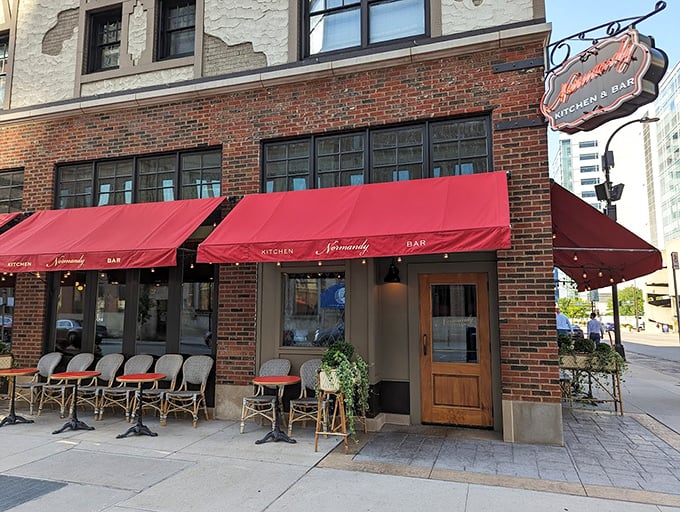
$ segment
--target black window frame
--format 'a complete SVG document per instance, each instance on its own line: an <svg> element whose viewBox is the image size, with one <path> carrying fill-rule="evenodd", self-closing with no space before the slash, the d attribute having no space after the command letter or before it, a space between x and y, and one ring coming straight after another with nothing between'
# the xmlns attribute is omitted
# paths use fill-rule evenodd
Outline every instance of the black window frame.
<svg viewBox="0 0 680 512"><path fill-rule="evenodd" d="M376 183L380 182L374 171L373 139L376 134L405 131L420 128L423 134L422 149L422 175L411 179L439 177L435 174L436 163L446 161L453 162L458 168L458 172L441 174L439 176L470 174L462 171L463 165L473 160L484 159L483 171L473 170L472 174L493 171L491 119L489 115L482 115L430 120L423 122L401 124L332 133L315 134L307 137L299 137L287 139L276 139L262 141L261 156L261 192L289 191L298 189L268 186L271 179L285 179L290 182L291 177L306 177L307 188L326 188L321 185L321 177L328 173L338 173L338 170L320 170L318 162L318 141L334 137L359 136L364 137L364 174L360 184ZM485 136L462 136L455 140L463 142L484 140L484 155L465 157L459 153L458 158L446 160L436 158L434 147L438 142L434 141L432 136L433 130L446 124L462 126L472 121L483 124ZM284 158L272 159L267 157L271 146L284 146L288 144L306 144L309 149L307 175L287 173L288 166ZM277 162L277 174L272 174L267 166L272 162ZM339 183L336 178L334 186L343 186L347 183Z"/></svg>
<svg viewBox="0 0 680 512"><path fill-rule="evenodd" d="M196 0L158 0L157 9L157 25L156 60L160 61L165 60L190 56L194 55L195 51L196 23ZM190 51L179 53L176 54L172 44L174 35L192 32L192 39L193 43ZM193 7L193 23L179 26L180 27L169 27L169 19L172 17L183 18L187 15L182 14L176 15L175 11L188 7Z"/></svg>
<svg viewBox="0 0 680 512"><path fill-rule="evenodd" d="M0 33L0 76L6 75L7 66L9 57L9 32Z"/></svg>
<svg viewBox="0 0 680 512"><path fill-rule="evenodd" d="M301 22L300 44L301 58L313 57L330 54L351 52L357 50L383 46L388 46L405 42L412 44L420 40L430 37L431 30L430 25L430 0L423 0L424 29L422 34L408 34L390 39L373 42L369 42L370 37L369 16L371 8L383 4L393 3L400 0L340 0L344 5L328 7L311 12L311 1L301 0L300 4ZM357 5L359 9L360 37L360 45L343 47L312 53L311 46L311 20L313 16L322 16L347 12L356 8ZM324 3L328 0L320 0Z"/></svg>
<svg viewBox="0 0 680 512"><path fill-rule="evenodd" d="M24 168L14 169L0 170L0 213L17 213L23 211L23 198L24 176Z"/></svg>
<svg viewBox="0 0 680 512"><path fill-rule="evenodd" d="M145 155L138 155L115 159L102 159L84 162L57 164L56 171L54 204L56 209L102 206L143 202L160 202L172 200L190 198L215 197L221 195L222 182L211 181L211 187L218 185L218 194L203 193L190 195L184 192L190 188L182 183L183 174L182 159L187 156L197 155L202 156L210 154L217 155L219 162L219 175L222 176L222 150L219 146ZM163 191L168 187L146 187L140 190L140 162L156 158L172 158L175 162L175 168L173 176L172 199L163 198ZM102 193L100 189L101 181L98 171L102 166L121 163L130 163L132 168L132 183L131 190L123 189L108 190ZM124 199L110 201L100 205L100 198L103 193ZM64 188L68 184L72 184L77 193L63 194ZM153 195L156 191L156 201L145 201L142 197L144 193ZM70 172L76 177L68 181L64 181L65 170ZM209 168L213 174L216 168L212 164ZM125 196L130 193L130 200Z"/></svg>
<svg viewBox="0 0 680 512"><path fill-rule="evenodd" d="M119 4L102 10L92 11L88 12L88 43L87 72L91 73L119 69L120 65L121 51L122 17L122 5ZM102 57L102 53L106 47L118 47L118 60L116 66L104 66ZM101 33L108 32L115 32L105 27L116 24L117 40L104 42L98 40Z"/></svg>

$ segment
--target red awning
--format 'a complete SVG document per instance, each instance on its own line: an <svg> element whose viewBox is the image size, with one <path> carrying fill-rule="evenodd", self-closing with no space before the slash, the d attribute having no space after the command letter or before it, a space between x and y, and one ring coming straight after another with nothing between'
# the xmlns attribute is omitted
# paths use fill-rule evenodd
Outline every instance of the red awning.
<svg viewBox="0 0 680 512"><path fill-rule="evenodd" d="M13 220L22 215L22 213L6 213L4 214L0 214L0 228L1 228Z"/></svg>
<svg viewBox="0 0 680 512"><path fill-rule="evenodd" d="M184 200L71 209L38 211L0 236L0 272L24 272L78 270L95 270L175 266L177 249L225 198L218 198Z"/></svg>
<svg viewBox="0 0 680 512"><path fill-rule="evenodd" d="M511 247L507 179L504 171L471 175L309 190L249 195L243 198L215 230L199 245L197 262L257 262L308 261L493 250Z"/></svg>
<svg viewBox="0 0 680 512"><path fill-rule="evenodd" d="M562 187L553 183L551 189L553 241L553 263L576 282L580 291L601 288L649 274L662 267L662 257L659 250Z"/></svg>

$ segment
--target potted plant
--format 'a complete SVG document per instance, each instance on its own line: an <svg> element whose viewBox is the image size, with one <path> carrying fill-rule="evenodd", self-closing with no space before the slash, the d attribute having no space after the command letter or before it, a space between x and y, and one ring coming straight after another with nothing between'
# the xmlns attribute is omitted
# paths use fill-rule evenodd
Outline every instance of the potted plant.
<svg viewBox="0 0 680 512"><path fill-rule="evenodd" d="M571 344L562 343L559 348L560 366L564 368L581 369L597 372L611 373L617 371L622 374L627 368L627 365L621 356L606 343L600 343L596 345L592 340L585 338L583 339L577 339Z"/></svg>
<svg viewBox="0 0 680 512"><path fill-rule="evenodd" d="M355 435L354 419L357 414L362 415L368 408L368 394L369 390L368 373L368 365L359 354L355 354L354 346L342 339L331 343L323 355L320 369L318 386L321 391L339 392L344 395L345 411L348 431L351 435Z"/></svg>

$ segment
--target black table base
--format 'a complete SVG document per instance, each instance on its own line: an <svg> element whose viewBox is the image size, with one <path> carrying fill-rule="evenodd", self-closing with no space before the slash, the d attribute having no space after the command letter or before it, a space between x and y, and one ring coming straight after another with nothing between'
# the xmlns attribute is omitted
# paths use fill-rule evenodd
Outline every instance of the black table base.
<svg viewBox="0 0 680 512"><path fill-rule="evenodd" d="M280 402L281 398L277 391L277 395L275 407L276 407L275 424L274 428L261 439L255 441L255 444L262 444L270 441L277 442L282 441L293 444L297 442L279 428L282 422L281 413L282 406Z"/></svg>
<svg viewBox="0 0 680 512"><path fill-rule="evenodd" d="M0 427L11 424L22 423L34 423L34 421L29 419L25 419L24 417L16 415L15 410L15 383L12 383L12 393L11 397L9 414L0 422Z"/></svg>
<svg viewBox="0 0 680 512"><path fill-rule="evenodd" d="M74 386L73 399L73 407L72 412L71 419L64 424L61 428L52 432L52 434L58 434L70 429L71 430L95 430L95 427L88 426L88 425L78 419L77 413L78 393L78 383L77 380Z"/></svg>
<svg viewBox="0 0 680 512"><path fill-rule="evenodd" d="M159 434L151 431L147 426L142 423L142 406L143 408L142 400L143 394L141 391L137 391L138 401L137 417L136 424L132 426L124 433L116 436L117 439L123 438L133 433L137 435L145 435L155 437Z"/></svg>

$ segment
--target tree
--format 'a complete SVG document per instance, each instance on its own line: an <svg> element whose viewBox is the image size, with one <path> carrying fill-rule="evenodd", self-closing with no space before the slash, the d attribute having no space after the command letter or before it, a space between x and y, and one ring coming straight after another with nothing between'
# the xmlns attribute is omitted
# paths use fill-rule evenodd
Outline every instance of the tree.
<svg viewBox="0 0 680 512"><path fill-rule="evenodd" d="M623 288L618 289L619 308L619 314L623 316L629 316L642 318L644 315L644 303L642 290L634 286ZM613 310L612 300L610 298L607 306L608 310Z"/></svg>
<svg viewBox="0 0 680 512"><path fill-rule="evenodd" d="M558 306L561 312L571 319L580 319L587 318L591 311L591 306L589 302L584 301L578 297L574 298L567 297L569 298L562 298L558 299Z"/></svg>

